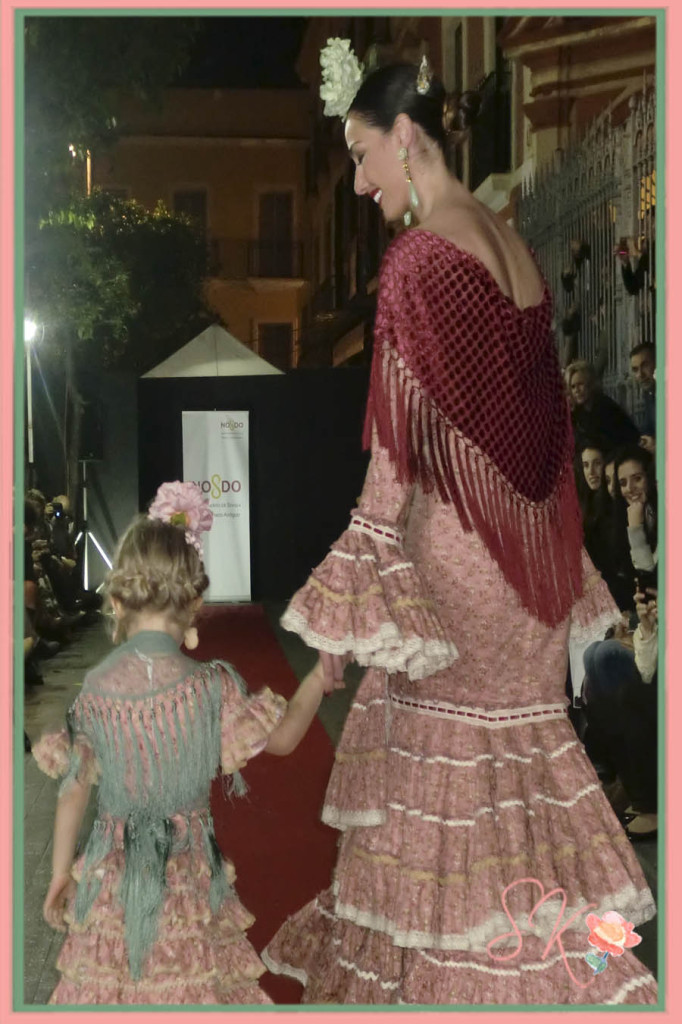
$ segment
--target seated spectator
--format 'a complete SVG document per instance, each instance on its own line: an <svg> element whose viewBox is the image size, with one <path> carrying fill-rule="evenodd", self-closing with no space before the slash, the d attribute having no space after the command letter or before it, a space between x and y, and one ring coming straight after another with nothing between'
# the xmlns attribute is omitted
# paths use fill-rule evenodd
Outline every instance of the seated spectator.
<svg viewBox="0 0 682 1024"><path fill-rule="evenodd" d="M584 654L585 676L583 699L587 728L585 736L586 751L594 763L599 762L602 781L607 782L617 776L631 803L623 812L627 835L633 841L655 838L657 830L657 612L656 591L651 587L647 592L637 591L634 598L639 624L633 632L591 644Z"/></svg>
<svg viewBox="0 0 682 1024"><path fill-rule="evenodd" d="M37 526L37 510L31 502L25 502L24 521L24 626L25 682L31 684L42 684L43 680L37 665L38 659L51 656L59 650L59 642L50 641L39 634L39 627L45 622L45 615L40 604L40 591L36 581L32 550L32 532Z"/></svg>
<svg viewBox="0 0 682 1024"><path fill-rule="evenodd" d="M657 491L653 457L638 445L619 450L614 460L615 493L614 498L615 521L617 533L622 536L622 530L625 528L632 565L641 582L645 585L656 586L657 548Z"/></svg>
<svg viewBox="0 0 682 1024"><path fill-rule="evenodd" d="M602 450L609 451L626 444L639 443L640 431L622 407L602 392L592 365L581 359L570 364L565 371L565 378L568 392L576 446L576 454L585 447L589 441L596 442Z"/></svg>
<svg viewBox="0 0 682 1024"><path fill-rule="evenodd" d="M634 347L630 353L630 367L633 378L641 389L644 405L643 415L641 424L642 434L639 444L653 455L655 451L656 425L656 413L655 348L651 343L645 342Z"/></svg>
<svg viewBox="0 0 682 1024"><path fill-rule="evenodd" d="M93 612L99 609L102 604L101 594L84 590L81 580L74 537L74 523L71 515L69 498L65 495L58 495L45 507L45 513L50 529L50 546L53 557L48 570L53 586L63 607L70 612L76 612L81 610Z"/></svg>
<svg viewBox="0 0 682 1024"><path fill-rule="evenodd" d="M44 499L40 492L28 491L33 499L25 501L25 566L24 579L34 587L25 587L25 598L33 614L33 624L38 635L42 639L64 641L69 638L71 628L83 619L83 611L67 612L61 607L53 586L50 570L54 568L54 560L50 546L50 530L44 514L45 510Z"/></svg>
<svg viewBox="0 0 682 1024"><path fill-rule="evenodd" d="M632 597L635 587L635 576L624 531L621 531L620 543L617 543L617 534L614 530L614 503L607 485L605 469L608 457L595 441L589 441L576 460L575 469L576 485L582 514L584 545L592 561L606 582L613 597L621 611L632 610Z"/></svg>

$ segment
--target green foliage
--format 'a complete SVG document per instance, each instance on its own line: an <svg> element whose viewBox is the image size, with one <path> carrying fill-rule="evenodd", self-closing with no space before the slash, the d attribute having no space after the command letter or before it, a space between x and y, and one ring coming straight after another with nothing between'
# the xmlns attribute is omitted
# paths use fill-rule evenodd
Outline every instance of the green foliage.
<svg viewBox="0 0 682 1024"><path fill-rule="evenodd" d="M32 315L44 324L58 354L63 351L64 340L78 341L74 356L88 342L87 360L112 365L128 345L134 352L128 363L143 366L168 339L202 316L201 284L206 271L206 243L187 219L170 214L161 203L151 212L135 201L119 199L97 189L90 197L78 197L50 212L42 221L36 242L28 251L27 267L30 284L30 307Z"/></svg>
<svg viewBox="0 0 682 1024"><path fill-rule="evenodd" d="M193 18L158 17L59 16L53 14L26 16L24 36L25 56L25 161L29 219L35 221L64 194L82 187L84 176L81 164L87 149L101 151L115 141L122 103L127 95L159 103L162 89L177 77L188 61L191 45L198 31L198 22ZM73 145L76 158L68 150Z"/></svg>

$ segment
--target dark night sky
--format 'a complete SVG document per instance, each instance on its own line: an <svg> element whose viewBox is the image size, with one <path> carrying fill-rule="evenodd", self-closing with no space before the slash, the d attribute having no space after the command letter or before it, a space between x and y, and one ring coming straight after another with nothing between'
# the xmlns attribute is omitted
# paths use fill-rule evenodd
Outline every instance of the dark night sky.
<svg viewBox="0 0 682 1024"><path fill-rule="evenodd" d="M242 17L223 14L198 19L201 29L194 46L194 54L189 66L177 84L184 86L250 88L294 88L302 87L294 69L306 22L303 17L269 16Z"/></svg>

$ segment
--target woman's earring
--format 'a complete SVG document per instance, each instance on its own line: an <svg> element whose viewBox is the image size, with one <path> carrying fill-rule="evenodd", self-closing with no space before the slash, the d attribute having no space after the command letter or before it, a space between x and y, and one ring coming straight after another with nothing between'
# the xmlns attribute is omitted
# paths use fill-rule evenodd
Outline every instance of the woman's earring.
<svg viewBox="0 0 682 1024"><path fill-rule="evenodd" d="M197 628L193 626L185 630L183 642L186 650L193 650L197 648L199 641Z"/></svg>
<svg viewBox="0 0 682 1024"><path fill-rule="evenodd" d="M412 180L409 168L407 149L402 146L398 154L399 158L403 163L403 167L408 185L409 190L410 208L404 213L404 223L407 228L412 224L412 210L418 207L419 201L417 193Z"/></svg>

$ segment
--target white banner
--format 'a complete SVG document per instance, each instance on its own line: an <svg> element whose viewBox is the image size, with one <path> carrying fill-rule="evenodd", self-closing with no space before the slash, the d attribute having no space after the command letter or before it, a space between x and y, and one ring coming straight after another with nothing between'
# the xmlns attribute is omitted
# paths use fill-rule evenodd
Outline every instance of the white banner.
<svg viewBox="0 0 682 1024"><path fill-rule="evenodd" d="M208 601L251 601L249 495L249 412L182 411L183 453L183 480L198 483L209 502L214 518L211 531L203 536L204 562L211 583L203 598Z"/></svg>

